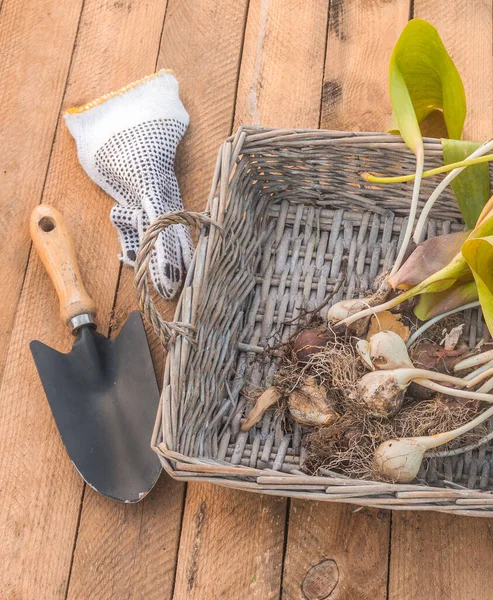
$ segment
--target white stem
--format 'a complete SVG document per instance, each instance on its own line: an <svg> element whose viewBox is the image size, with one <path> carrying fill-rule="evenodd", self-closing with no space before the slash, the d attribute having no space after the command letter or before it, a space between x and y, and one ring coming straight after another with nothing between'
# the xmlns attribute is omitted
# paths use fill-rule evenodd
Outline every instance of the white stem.
<svg viewBox="0 0 493 600"><path fill-rule="evenodd" d="M479 447L485 444L490 441L493 437L493 431L490 431L488 434L475 442L465 446L451 450L445 450L433 452L427 452L426 457L447 457L454 456L466 453Z"/></svg>
<svg viewBox="0 0 493 600"><path fill-rule="evenodd" d="M462 172L467 166L455 169L448 173L435 189L424 206L418 221L413 237L414 242L418 244L427 221L428 215L434 204L440 195L450 182ZM493 139L485 143L467 158L473 158L481 156L488 153L493 147Z"/></svg>
<svg viewBox="0 0 493 600"><path fill-rule="evenodd" d="M463 379L446 374L424 369L410 368L402 368L400 369L395 369L394 373L398 383L405 382L407 384L418 379L426 378L426 380L439 381L449 383L461 387L466 387L469 383L463 380ZM493 395L490 400L493 402ZM443 389L449 389L448 387Z"/></svg>
<svg viewBox="0 0 493 600"><path fill-rule="evenodd" d="M413 381L421 386L443 394L471 400L478 400L484 402L493 403L493 395L470 391L471 390L459 390L440 385L427 379L418 378Z"/></svg>
<svg viewBox="0 0 493 600"><path fill-rule="evenodd" d="M362 318L376 314L395 307L400 303L398 295L397 297L377 306L364 309L353 314L336 323L337 326L343 325L348 326Z"/></svg>
<svg viewBox="0 0 493 600"><path fill-rule="evenodd" d="M473 379L478 375L484 372L490 368L493 367L493 361L485 364L474 371L473 371L464 377L464 380L469 381Z"/></svg>
<svg viewBox="0 0 493 600"><path fill-rule="evenodd" d="M457 372L464 370L484 364L493 360L493 350L489 350L480 354L475 355L467 358L461 361L454 366L454 371Z"/></svg>
<svg viewBox="0 0 493 600"><path fill-rule="evenodd" d="M407 224L403 241L396 259L389 276L390 279L399 269L404 259L411 238L418 207L420 188L424 166L424 155L422 149L416 156L416 177L414 183L413 191L409 215L409 220Z"/></svg>
<svg viewBox="0 0 493 600"><path fill-rule="evenodd" d="M467 390L474 387L479 383L485 379L491 376L493 376L493 368L490 368L485 371L476 375L475 377L469 380L466 386ZM489 382L488 382L482 387L488 386ZM482 389L481 390L477 390L482 392L486 391Z"/></svg>
<svg viewBox="0 0 493 600"><path fill-rule="evenodd" d="M418 338L422 334L433 325L442 319L453 314L472 308L474 308L480 305L480 301L476 301L469 303L436 316L431 319L427 321L415 332L412 335L409 339L406 344L408 348L415 342Z"/></svg>
<svg viewBox="0 0 493 600"><path fill-rule="evenodd" d="M478 393L489 393L493 388L493 378L492 378L484 384L479 388Z"/></svg>

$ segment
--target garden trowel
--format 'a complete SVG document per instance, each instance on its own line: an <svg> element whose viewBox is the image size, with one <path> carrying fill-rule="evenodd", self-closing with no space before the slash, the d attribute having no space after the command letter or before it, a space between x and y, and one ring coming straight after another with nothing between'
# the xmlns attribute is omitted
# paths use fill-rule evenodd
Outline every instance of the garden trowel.
<svg viewBox="0 0 493 600"><path fill-rule="evenodd" d="M159 393L143 323L138 312L132 312L117 339L108 339L95 331L96 306L84 288L78 267L74 248L67 228L60 213L45 205L40 205L31 214L30 229L33 242L58 294L62 319L69 326L76 337L71 352L63 354L38 341L30 342L31 351L60 434L69 456L77 470L87 483L99 493L120 502L138 502L151 490L161 471L159 460L149 447L159 400Z"/></svg>

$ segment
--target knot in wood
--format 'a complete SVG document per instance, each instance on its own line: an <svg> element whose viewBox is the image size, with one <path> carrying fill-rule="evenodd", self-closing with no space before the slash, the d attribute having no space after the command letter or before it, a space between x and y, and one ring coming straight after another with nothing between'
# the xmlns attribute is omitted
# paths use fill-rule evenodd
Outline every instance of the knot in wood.
<svg viewBox="0 0 493 600"><path fill-rule="evenodd" d="M339 570L336 562L330 558L322 561L308 570L301 585L304 600L327 600L337 585L339 580Z"/></svg>

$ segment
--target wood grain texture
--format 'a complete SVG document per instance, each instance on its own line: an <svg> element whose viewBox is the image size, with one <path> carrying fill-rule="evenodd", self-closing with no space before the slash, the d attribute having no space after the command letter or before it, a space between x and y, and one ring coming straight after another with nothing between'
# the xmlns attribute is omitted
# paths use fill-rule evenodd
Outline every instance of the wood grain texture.
<svg viewBox="0 0 493 600"><path fill-rule="evenodd" d="M388 91L388 67L392 49L409 17L410 0L378 0L369 2L365 0L332 0L330 11L321 117L321 128L352 131L385 131L391 114L391 109Z"/></svg>
<svg viewBox="0 0 493 600"><path fill-rule="evenodd" d="M178 149L176 161L176 171L185 208L194 211L205 210L218 150L224 140L231 132L234 110L234 104L246 14L247 0L237 0L233 3L226 0L169 0L158 64L159 68L171 68L177 76L180 86L180 96L190 116L190 125ZM172 320L176 302L161 302L160 311L165 319Z"/></svg>
<svg viewBox="0 0 493 600"><path fill-rule="evenodd" d="M218 148L231 132L247 2L214 2L210 0L179 2L170 0L164 30L159 66L173 68L180 82L180 93L190 116L190 127L179 149L177 160L177 172L185 207L192 210L204 210ZM202 600L221 598L269 598L278 593L283 541L285 502L203 485L190 484L188 489L174 595L175 599L196 598ZM173 316L171 307L162 306L165 319ZM238 549L237 539L245 540Z"/></svg>
<svg viewBox="0 0 493 600"><path fill-rule="evenodd" d="M0 134L0 198L2 235L0 239L0 255L2 259L2 309L0 313L0 347L6 349L10 340L16 308L19 299L30 247L30 239L27 224L30 212L40 200L56 127L60 105L65 85L83 0L64 2L57 0L4 0L0 16ZM6 351L0 353L0 380L5 366Z"/></svg>
<svg viewBox="0 0 493 600"><path fill-rule="evenodd" d="M69 325L71 319L83 314L96 316L96 305L87 293L85 289L79 268L77 255L73 244L72 237L61 214L52 207L45 204L36 206L31 214L30 221L30 231L33 244L39 257L52 281L60 303L60 314L62 322Z"/></svg>
<svg viewBox="0 0 493 600"><path fill-rule="evenodd" d="M323 600L329 596L331 600L386 599L387 575L387 559L389 547L389 512L369 509L354 511L347 504L343 506L318 502L307 502L293 501L291 506L283 582L283 597L290 600Z"/></svg>
<svg viewBox="0 0 493 600"><path fill-rule="evenodd" d="M38 377L28 344L34 338L65 351L69 349L69 333L60 320L53 288L37 256L33 252L17 311L0 392L0 435L2 442L0 457L1 484L0 489L0 584L4 598L39 598L64 599L65 595L83 485L65 452Z"/></svg>
<svg viewBox="0 0 493 600"><path fill-rule="evenodd" d="M2 478L0 510L0 552L2 591L9 598L65 598L83 486L63 448L28 349L28 343L33 337L66 352L73 342L70 332L60 322L55 292L36 254L31 254L8 353L0 398L2 451L0 458ZM65 107L76 105L154 71L165 8L161 0L133 4L86 0L64 103ZM99 330L107 333L119 271L117 235L108 218L112 201L88 179L77 161L75 144L64 124L59 122L43 199L63 213L71 231L80 263L82 277L90 294L99 306ZM49 72L49 64L44 64L44 78ZM23 226L28 231L26 216Z"/></svg>
<svg viewBox="0 0 493 600"><path fill-rule="evenodd" d="M491 540L492 526L488 520L431 513L398 512L392 516L392 536L389 587L389 599L394 600L406 600L411 597L416 600L461 600L465 598L484 600L491 598L493 576L489 567L493 549ZM492 136L493 118L492 98L493 60L492 50L493 30L493 2L489 0L473 2L462 0L452 3L441 0L414 0L414 16L428 20L437 28L462 77L466 92L468 111L464 132L464 139L485 140Z"/></svg>
<svg viewBox="0 0 493 600"><path fill-rule="evenodd" d="M155 487L141 503L130 505L119 505L103 497L86 487L83 509L69 588L68 599L100 599L163 600L171 598L178 550L178 541L185 487L166 476L162 475Z"/></svg>
<svg viewBox="0 0 493 600"><path fill-rule="evenodd" d="M226 489L215 486L190 484L188 489L178 563L177 576L174 599L179 600L185 599L208 600L244 600L248 598L263 600L278 598L279 594L285 520L285 500Z"/></svg>
<svg viewBox="0 0 493 600"><path fill-rule="evenodd" d="M122 505L111 502L86 487L69 588L68 599L105 598L126 598L138 600L164 600L172 597L177 558L185 491L185 484L173 480L163 473L152 492L139 505ZM133 285L133 273L131 269L123 268L119 283L116 304L110 325L111 337L115 337L123 326L129 313L136 308ZM164 366L164 352L160 341L146 324L146 329L158 382L162 381Z"/></svg>
<svg viewBox="0 0 493 600"><path fill-rule="evenodd" d="M5 285L0 320L0 442L0 597L8 599L171 599L177 559L176 600L279 598L282 579L283 598L379 599L384 598L390 513L312 502L291 501L284 573L282 563L287 501L196 484L189 487L178 559L177 555L185 486L162 476L153 492L138 506L119 506L84 488L63 449L27 346L33 337L67 352L73 340L59 318L55 293L35 252L29 257L28 215L42 194L50 155L53 151L43 199L61 210L71 226L84 280L100 311L100 330L116 335L134 305L131 270L119 270L117 237L107 218L112 201L89 180L77 162L74 142L62 122L54 137L83 1L0 0L0 77L0 140L0 203L4 232L0 244ZM409 0L330 0L330 20L323 72L328 0L236 0L169 0L158 65L173 68L180 82L182 98L191 116L191 125L178 151L177 172L187 209L204 209L218 147L234 126L245 123L292 127L317 127L321 102L321 127L351 130L384 130L391 112L386 88L389 54L409 14ZM426 513L393 513L389 599L484 600L491 598L491 524L487 520ZM80 104L154 70L166 1L86 0L63 107ZM438 29L465 82L469 110L464 137L484 140L492 133L492 0L414 0L415 15L430 20ZM164 356L157 339L149 336L160 381ZM162 303L163 315L171 318L174 306Z"/></svg>
<svg viewBox="0 0 493 600"><path fill-rule="evenodd" d="M235 600L279 598L280 587L284 526L287 502L282 499L257 496L230 490L190 484L185 511L174 598L205 600L220 598ZM281 0L250 1L236 102L235 126L252 123L261 120L262 124L295 127L317 126L318 122L328 6L328 2L318 0L301 3ZM250 113L252 89L256 90L254 110ZM296 36L305 36L302 44L295 44ZM274 525L266 526L272 520Z"/></svg>
<svg viewBox="0 0 493 600"><path fill-rule="evenodd" d="M301 3L296 0L251 0L249 9L238 89L235 119L235 127L244 124L294 128L317 128L319 120L320 103L328 9L328 0L311 0Z"/></svg>
<svg viewBox="0 0 493 600"><path fill-rule="evenodd" d="M491 600L493 585L493 574L491 570L491 558L493 551L493 523L488 519L479 519L432 513L404 513L393 515L392 534L391 563L389 594L389 600L444 600L462 600L466 599L483 600Z"/></svg>

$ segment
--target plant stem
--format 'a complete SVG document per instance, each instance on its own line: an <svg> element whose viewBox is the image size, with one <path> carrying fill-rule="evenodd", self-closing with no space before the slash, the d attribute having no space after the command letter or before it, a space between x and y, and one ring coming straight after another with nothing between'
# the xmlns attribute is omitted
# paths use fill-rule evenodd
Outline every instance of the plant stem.
<svg viewBox="0 0 493 600"><path fill-rule="evenodd" d="M426 225L426 222L428 215L437 199L450 182L462 172L467 167L462 167L453 170L445 177L435 189L427 201L421 212L413 237L414 243L419 243L423 230ZM488 152L493 149L493 139L484 144L469 156L471 159L485 155Z"/></svg>
<svg viewBox="0 0 493 600"><path fill-rule="evenodd" d="M466 380L463 381L467 381L466 389L467 387L469 389L475 387L479 383L485 379L493 375L493 368L491 365L490 368L486 370L481 373L476 374L472 379ZM484 384L478 391L480 393L486 393L490 390L485 388L489 385L490 381Z"/></svg>
<svg viewBox="0 0 493 600"><path fill-rule="evenodd" d="M492 431L474 443L458 448L452 450L432 451L426 453L425 457L446 457L459 455L473 450L485 444L493 438L493 431Z"/></svg>
<svg viewBox="0 0 493 600"><path fill-rule="evenodd" d="M489 393L493 388L493 377L486 382L479 388L478 393Z"/></svg>
<svg viewBox="0 0 493 600"><path fill-rule="evenodd" d="M400 295L384 303L374 307L371 307L361 310L354 314L349 316L342 320L336 323L335 326L342 326L340 325L348 326L360 319L393 308L398 305L404 300L401 300L402 295Z"/></svg>
<svg viewBox="0 0 493 600"><path fill-rule="evenodd" d="M423 171L422 178L427 178L444 173L447 173L457 168L466 168L466 167L491 161L493 160L493 154L483 155L475 158L469 158L429 170ZM372 175L371 173L366 172L362 174L362 178L369 183L386 184L409 182L415 179L416 173L400 176L384 177Z"/></svg>
<svg viewBox="0 0 493 600"><path fill-rule="evenodd" d="M480 374L493 367L493 361L492 361L483 365L474 371L473 371L464 377L464 380L469 381L473 379Z"/></svg>
<svg viewBox="0 0 493 600"><path fill-rule="evenodd" d="M450 395L465 399L478 400L484 402L493 403L493 395L469 391L471 390L458 390L454 388L446 387L426 379L416 378L413 381L421 386L446 395ZM489 410L493 411L493 407Z"/></svg>
<svg viewBox="0 0 493 600"><path fill-rule="evenodd" d="M416 244L419 244L423 230L426 225L426 220L430 211L440 195L450 182L454 180L467 167L462 167L452 171L440 182L426 202L420 215L414 233L413 239ZM471 154L471 158L475 158L489 152L493 147L493 139L483 145Z"/></svg>
<svg viewBox="0 0 493 600"><path fill-rule="evenodd" d="M417 211L418 205L421 182L422 175L424 167L424 156L422 148L419 153L416 154L416 177L414 183L413 191L409 215L409 219L407 224L403 241L389 276L390 279L399 269L404 259L411 238Z"/></svg>
<svg viewBox="0 0 493 600"><path fill-rule="evenodd" d="M397 377L404 378L407 384L417 379L422 379L445 382L461 387L467 387L470 383L463 380L463 379L442 373L425 369L420 369L415 367L405 368L395 369L394 371ZM493 403L493 396L492 401Z"/></svg>
<svg viewBox="0 0 493 600"><path fill-rule="evenodd" d="M406 345L409 348L417 339L421 335L428 329L437 322L446 317L459 312L472 308L474 308L480 305L479 301L474 301L436 316L431 319L427 321L415 332L412 335L407 342Z"/></svg>
<svg viewBox="0 0 493 600"><path fill-rule="evenodd" d="M461 361L454 366L454 371L457 372L481 365L490 362L493 358L493 349L485 352L475 355L469 357Z"/></svg>

